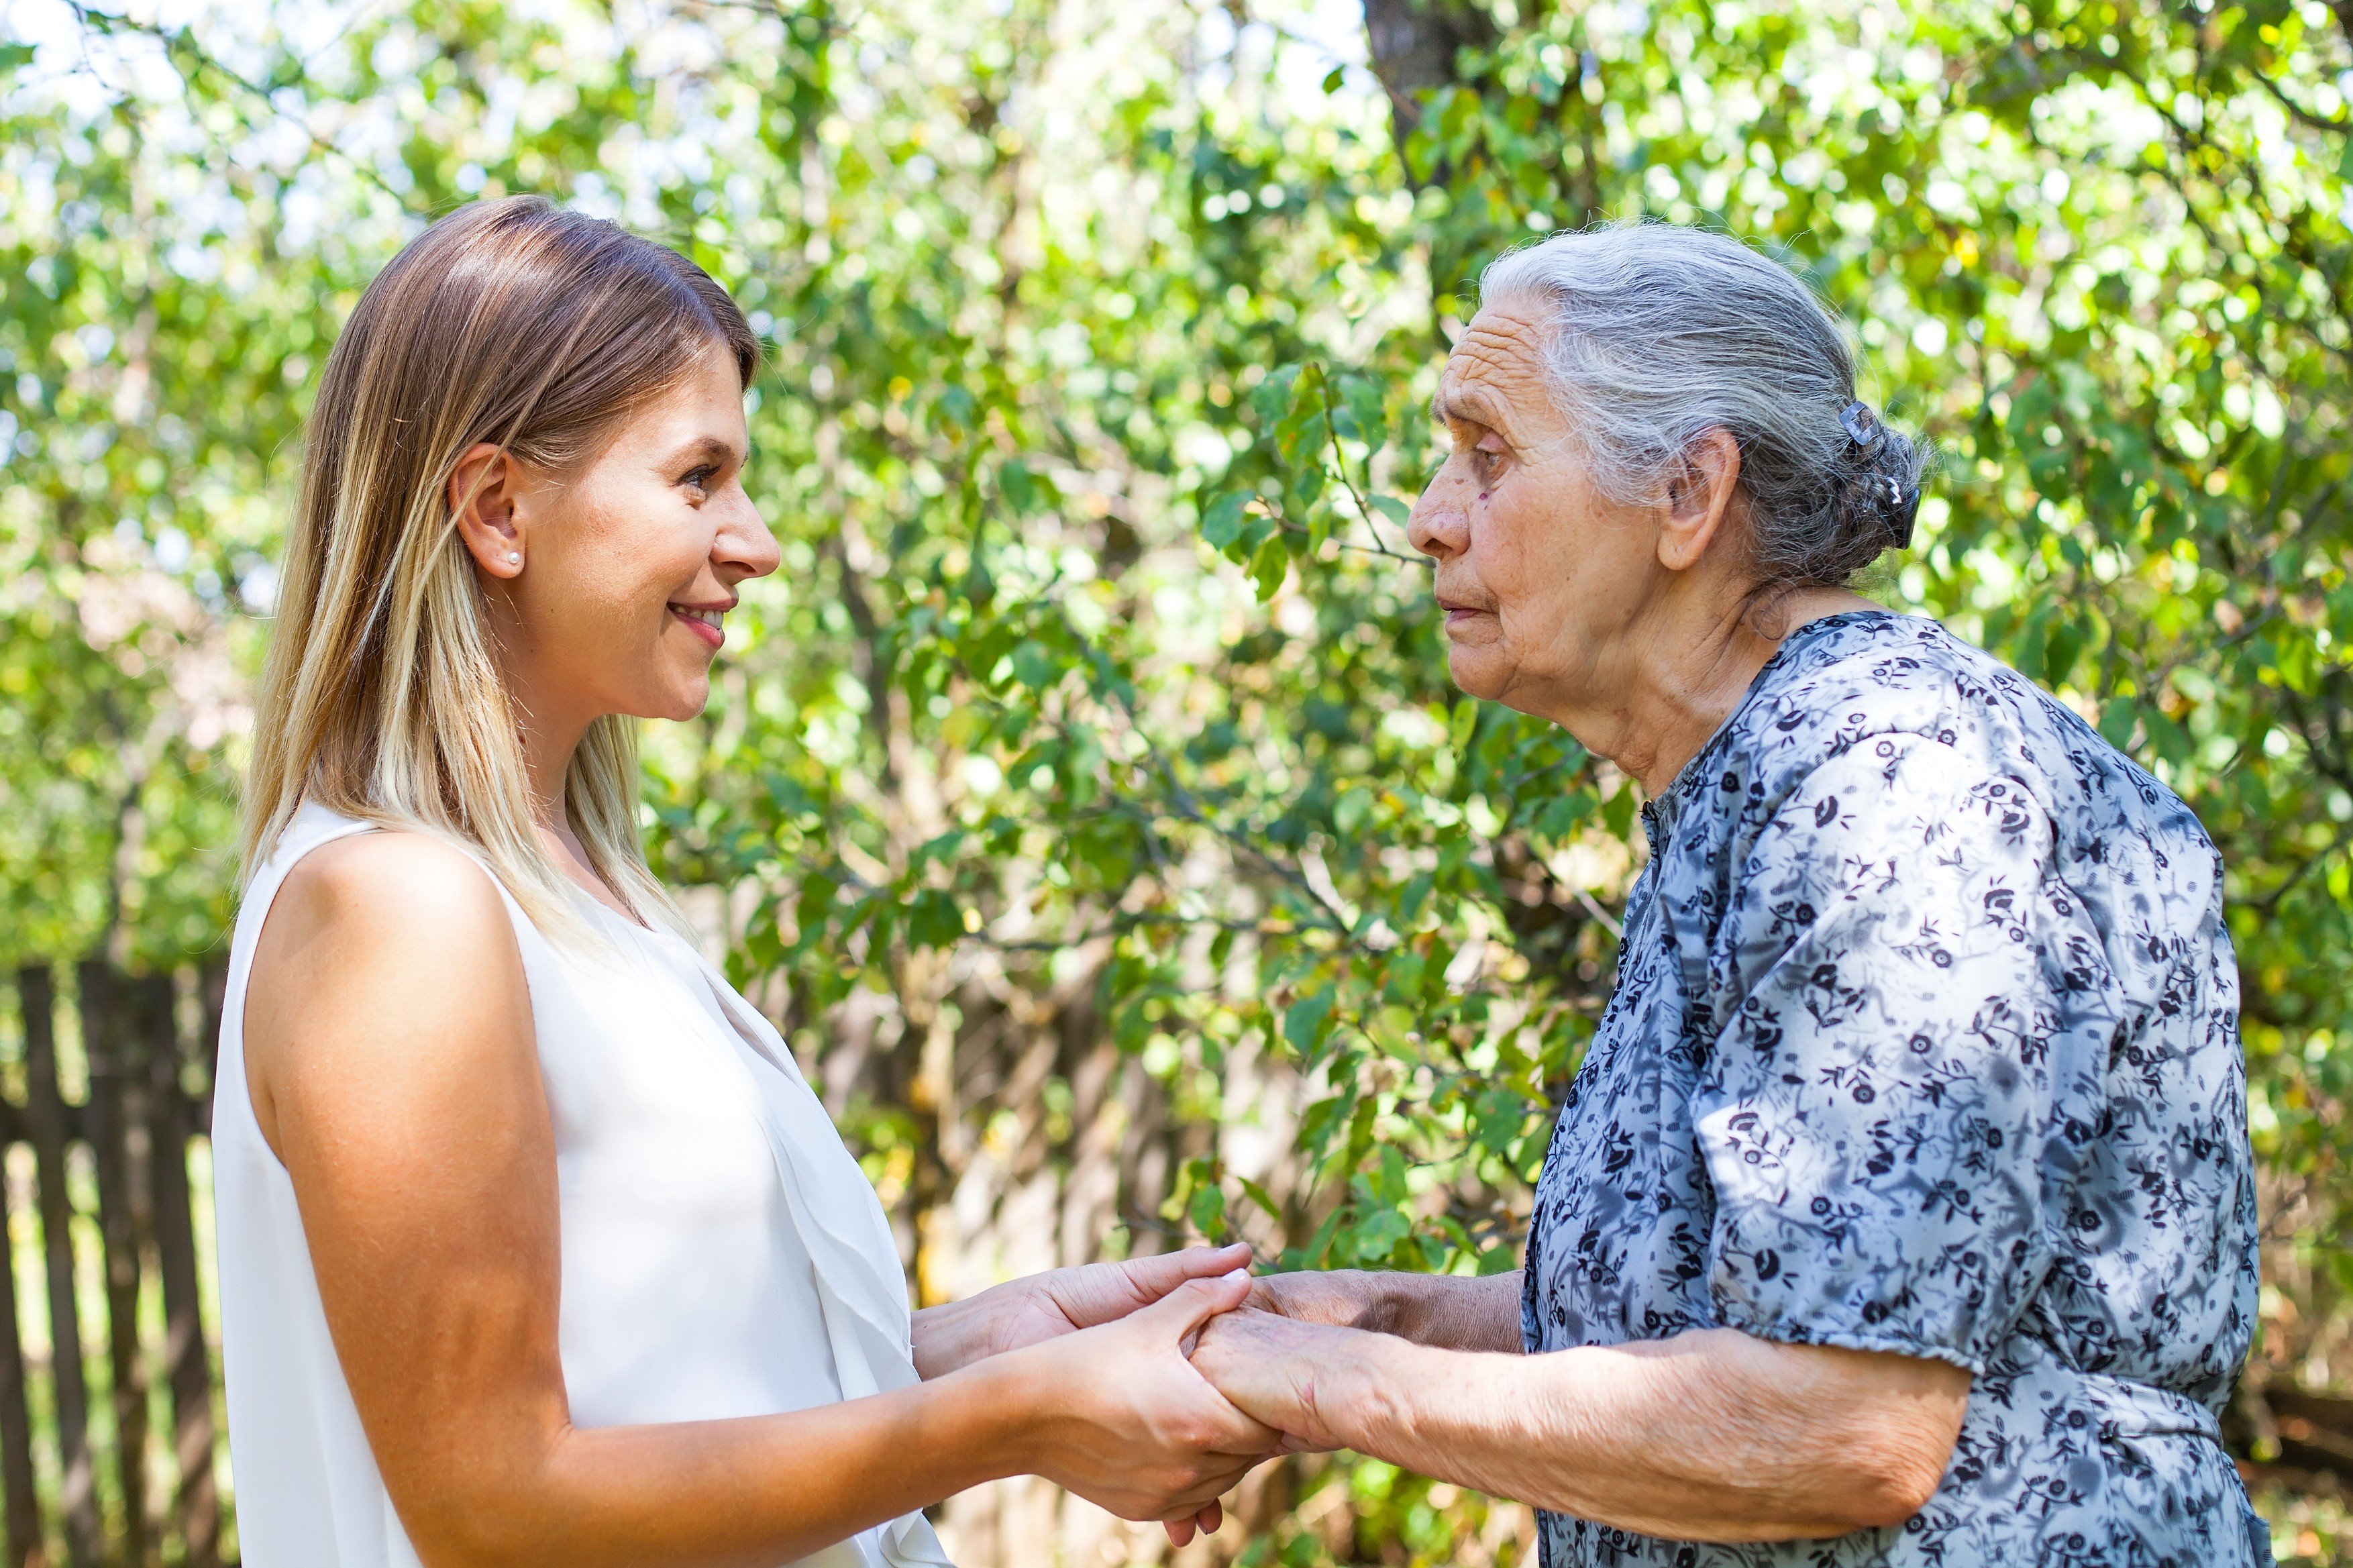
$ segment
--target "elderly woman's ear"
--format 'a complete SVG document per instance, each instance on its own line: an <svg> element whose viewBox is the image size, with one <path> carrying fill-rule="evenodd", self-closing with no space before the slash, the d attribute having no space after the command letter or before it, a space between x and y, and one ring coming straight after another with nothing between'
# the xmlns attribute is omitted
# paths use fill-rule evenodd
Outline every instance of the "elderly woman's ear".
<svg viewBox="0 0 2353 1568"><path fill-rule="evenodd" d="M1686 571L1699 564L1730 523L1737 526L1743 510L1738 482L1741 466L1739 447L1729 432L1719 426L1707 429L1686 449L1683 467L1669 481L1657 548L1660 563L1671 571Z"/></svg>

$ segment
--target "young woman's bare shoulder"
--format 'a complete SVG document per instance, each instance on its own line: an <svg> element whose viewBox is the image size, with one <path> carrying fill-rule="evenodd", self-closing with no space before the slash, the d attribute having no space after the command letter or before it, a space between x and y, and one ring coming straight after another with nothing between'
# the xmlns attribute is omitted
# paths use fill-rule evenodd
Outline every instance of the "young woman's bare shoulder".
<svg viewBox="0 0 2353 1568"><path fill-rule="evenodd" d="M510 929L502 900L488 871L455 846L423 833L376 830L336 840L309 852L287 875L265 922L263 944L296 942L345 931L363 933L374 942L396 947L477 945L487 933Z"/></svg>
<svg viewBox="0 0 2353 1568"><path fill-rule="evenodd" d="M346 1022L370 1008L391 1007L418 1025L452 997L477 1006L522 995L524 982L520 953L502 900L488 870L446 841L418 833L378 831L337 840L309 852L289 873L266 917L248 991L248 1037L312 1023L322 1006Z"/></svg>
<svg viewBox="0 0 2353 1568"><path fill-rule="evenodd" d="M533 1048L528 989L512 922L490 874L456 847L422 834L373 831L314 848L289 874L265 919L247 992L243 1046L254 1108L265 1137L283 1158L279 1116L290 1093L316 1119L357 1107L380 1117L406 1099L429 1105L472 1092L485 1069L527 1074Z"/></svg>

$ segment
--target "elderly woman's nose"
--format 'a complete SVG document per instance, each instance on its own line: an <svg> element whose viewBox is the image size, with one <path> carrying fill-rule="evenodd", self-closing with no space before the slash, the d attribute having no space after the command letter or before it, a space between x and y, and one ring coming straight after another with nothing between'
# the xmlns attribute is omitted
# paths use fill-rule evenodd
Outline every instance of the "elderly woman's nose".
<svg viewBox="0 0 2353 1568"><path fill-rule="evenodd" d="M1469 522L1464 496L1448 491L1461 489L1448 484L1442 475L1424 491L1409 520L1408 542L1414 550L1441 559L1459 553L1468 547Z"/></svg>

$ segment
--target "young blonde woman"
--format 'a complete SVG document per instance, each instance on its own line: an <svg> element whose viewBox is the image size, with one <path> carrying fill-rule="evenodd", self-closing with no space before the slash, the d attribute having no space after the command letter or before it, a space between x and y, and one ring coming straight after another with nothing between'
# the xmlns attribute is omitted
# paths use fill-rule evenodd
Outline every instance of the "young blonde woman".
<svg viewBox="0 0 2353 1568"><path fill-rule="evenodd" d="M246 864L221 1047L215 1143L227 1392L245 1561L255 1568L388 1568L403 1564L780 1564L901 1568L947 1562L919 1510L957 1489L1018 1471L1042 1474L1128 1517L1215 1529L1219 1495L1281 1440L1211 1390L1183 1353L1198 1325L1247 1293L1238 1250L1062 1270L913 1315L881 1208L772 1028L685 942L636 841L634 721L698 713L740 584L774 569L778 553L742 486L754 341L727 294L684 258L604 223L522 198L464 208L420 236L368 288L328 363L313 417L257 721Z"/></svg>

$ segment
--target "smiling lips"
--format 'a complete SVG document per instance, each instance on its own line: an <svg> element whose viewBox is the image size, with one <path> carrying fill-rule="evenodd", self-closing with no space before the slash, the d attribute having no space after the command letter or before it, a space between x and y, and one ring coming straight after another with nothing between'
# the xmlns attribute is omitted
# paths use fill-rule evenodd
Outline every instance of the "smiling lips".
<svg viewBox="0 0 2353 1568"><path fill-rule="evenodd" d="M667 606L688 628L715 649L723 646L725 633L720 620L731 605L694 605L672 603Z"/></svg>

